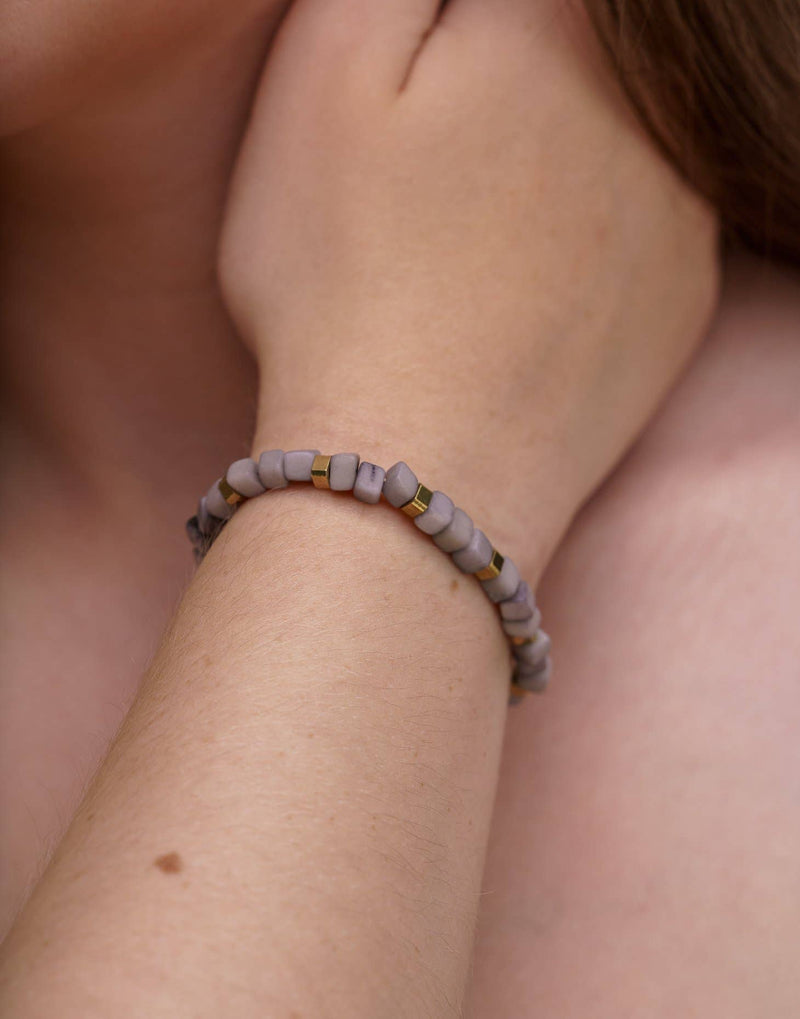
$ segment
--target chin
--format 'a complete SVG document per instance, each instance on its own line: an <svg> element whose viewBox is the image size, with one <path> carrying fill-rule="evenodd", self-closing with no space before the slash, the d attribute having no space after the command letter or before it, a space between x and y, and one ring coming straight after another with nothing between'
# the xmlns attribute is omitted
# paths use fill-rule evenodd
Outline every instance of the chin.
<svg viewBox="0 0 800 1019"><path fill-rule="evenodd" d="M124 85L151 71L159 63L180 57L185 49L234 38L238 31L262 18L272 29L290 0L187 0L169 4L161 0L53 0L1 0L3 25L0 34L0 137L15 134L41 124L100 95L116 85Z"/></svg>
<svg viewBox="0 0 800 1019"><path fill-rule="evenodd" d="M116 78L131 59L131 47L123 37L117 39L114 45L109 44L107 33L98 25L92 33L75 31L76 26L50 25L43 19L32 32L12 17L9 31L0 34L0 137L15 134L35 127L81 105Z"/></svg>

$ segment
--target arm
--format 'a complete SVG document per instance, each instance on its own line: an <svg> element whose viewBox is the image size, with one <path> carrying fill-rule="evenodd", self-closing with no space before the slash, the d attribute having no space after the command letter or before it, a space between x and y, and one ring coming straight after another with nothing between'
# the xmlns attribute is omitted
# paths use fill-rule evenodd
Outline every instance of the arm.
<svg viewBox="0 0 800 1019"><path fill-rule="evenodd" d="M528 1015L532 1000L542 1016L667 1017L686 1014L743 1019L800 1014L797 946L800 929L800 814L798 810L800 662L800 411L800 279L760 260L738 259L728 266L720 315L689 372L618 471L579 516L548 570L540 591L558 654L558 683L533 713L509 713L483 883L493 894L482 896L467 1017ZM517 860L533 848L535 865L518 867Z"/></svg>
<svg viewBox="0 0 800 1019"><path fill-rule="evenodd" d="M223 249L223 277L231 308L262 366L262 396L255 447L352 449L384 465L405 456L421 476L459 501L534 582L577 506L618 458L699 338L715 292L713 217L671 175L631 124L596 68L586 70L583 29L545 15L533 26L524 3L493 7L456 0L428 36L436 3L365 3L299 3L289 16L267 70L237 178ZM60 1015L207 1013L456 1015L464 992L505 712L508 678L505 645L489 604L403 517L340 496L298 489L261 497L237 513L192 583L128 718L69 832L5 947L3 1005L8 1015L57 1009Z"/></svg>

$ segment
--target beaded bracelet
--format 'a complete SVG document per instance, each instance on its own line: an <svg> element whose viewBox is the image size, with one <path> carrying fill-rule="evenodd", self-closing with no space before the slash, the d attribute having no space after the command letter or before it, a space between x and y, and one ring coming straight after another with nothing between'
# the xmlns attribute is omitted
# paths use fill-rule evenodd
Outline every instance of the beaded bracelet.
<svg viewBox="0 0 800 1019"><path fill-rule="evenodd" d="M540 628L541 617L529 584L521 579L514 561L498 552L483 532L475 527L470 517L443 492L426 488L404 461L397 462L387 470L363 460L355 453L320 454L319 450L272 450L262 453L257 464L251 457L235 461L200 500L198 512L185 525L198 563L202 561L209 548L240 503L269 491L284 488L291 482L312 482L316 488L352 492L356 500L376 505L382 498L411 517L419 530L431 537L438 548L449 555L460 571L474 575L491 601L499 608L501 625L510 645L512 656L510 704L517 704L527 693L544 691L551 675L550 638Z"/></svg>

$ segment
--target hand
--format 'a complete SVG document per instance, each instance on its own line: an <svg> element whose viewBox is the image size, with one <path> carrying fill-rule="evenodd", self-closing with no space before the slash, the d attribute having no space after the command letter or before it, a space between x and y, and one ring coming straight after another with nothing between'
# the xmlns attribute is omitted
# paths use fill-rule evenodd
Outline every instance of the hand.
<svg viewBox="0 0 800 1019"><path fill-rule="evenodd" d="M674 379L704 331L717 289L716 224L712 212L671 171L632 118L598 53L585 16L559 2L451 0L438 20L434 0L299 0L279 32L256 102L234 182L221 248L220 271L229 308L263 365L262 436L278 445L288 433L318 446L320 432L365 455L363 437L379 433L401 458L419 454L437 471L432 483L481 481L484 512L508 540L521 541L519 512L535 501L540 530L535 542L548 552L576 509L623 453Z"/></svg>

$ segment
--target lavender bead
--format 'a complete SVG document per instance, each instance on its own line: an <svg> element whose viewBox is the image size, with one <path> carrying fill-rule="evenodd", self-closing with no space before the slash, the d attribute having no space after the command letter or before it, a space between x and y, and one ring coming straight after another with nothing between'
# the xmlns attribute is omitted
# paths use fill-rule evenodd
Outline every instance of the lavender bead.
<svg viewBox="0 0 800 1019"><path fill-rule="evenodd" d="M312 464L315 456L320 454L320 450L295 450L284 453L284 475L288 481L303 482L310 482Z"/></svg>
<svg viewBox="0 0 800 1019"><path fill-rule="evenodd" d="M247 498L251 498L263 494L266 488L259 479L256 463L250 458L243 458L232 463L226 473L226 481L234 491Z"/></svg>
<svg viewBox="0 0 800 1019"><path fill-rule="evenodd" d="M523 620L531 617L536 609L534 595L528 583L523 580L519 584L516 590L512 596L500 602L499 606L502 618L506 620Z"/></svg>
<svg viewBox="0 0 800 1019"><path fill-rule="evenodd" d="M392 506L399 507L410 501L417 492L418 482L416 476L404 461L399 461L387 470L383 485L383 495Z"/></svg>
<svg viewBox="0 0 800 1019"><path fill-rule="evenodd" d="M368 462L362 461L359 465L355 483L353 487L353 496L364 503L377 504L380 499L386 472L382 467Z"/></svg>
<svg viewBox="0 0 800 1019"><path fill-rule="evenodd" d="M552 665L551 661L548 657L540 665L533 669L525 669L520 667L515 670L514 676L514 680L517 685L526 690L532 692L540 692L545 689L551 677L552 671Z"/></svg>
<svg viewBox="0 0 800 1019"><path fill-rule="evenodd" d="M199 501L197 516L199 529L204 536L210 535L215 528L216 523L209 513L207 506L207 500L205 495Z"/></svg>
<svg viewBox="0 0 800 1019"><path fill-rule="evenodd" d="M288 486L288 481L284 471L284 452L279 449L273 449L262 453L259 459L257 471L259 479L266 489L278 489Z"/></svg>
<svg viewBox="0 0 800 1019"><path fill-rule="evenodd" d="M466 512L456 506L451 522L442 531L435 535L433 539L436 545L443 551L449 553L455 552L465 548L472 538L475 529L473 522Z"/></svg>
<svg viewBox="0 0 800 1019"><path fill-rule="evenodd" d="M209 489L206 495L206 503L208 511L212 516L223 520L227 520L232 516L235 507L227 503L219 490L219 484L222 478L219 478Z"/></svg>
<svg viewBox="0 0 800 1019"><path fill-rule="evenodd" d="M520 579L518 568L510 558L505 557L500 572L498 576L480 582L485 592L494 603L501 602L514 593L519 585Z"/></svg>
<svg viewBox="0 0 800 1019"><path fill-rule="evenodd" d="M502 627L507 636L512 637L531 638L535 637L539 628L541 621L541 614L537 608L532 616L524 620L502 620Z"/></svg>
<svg viewBox="0 0 800 1019"><path fill-rule="evenodd" d="M513 655L517 663L530 669L538 667L550 653L551 645L551 640L548 634L540 630L533 643L513 646Z"/></svg>
<svg viewBox="0 0 800 1019"><path fill-rule="evenodd" d="M493 550L491 543L482 530L475 528L469 544L464 548L452 554L452 559L456 566L465 573L474 573L487 567L491 563Z"/></svg>
<svg viewBox="0 0 800 1019"><path fill-rule="evenodd" d="M451 499L442 491L434 490L428 508L412 519L414 523L423 533L434 536L439 533L450 524L453 518L455 508Z"/></svg>
<svg viewBox="0 0 800 1019"><path fill-rule="evenodd" d="M329 485L331 490L338 491L349 491L353 489L357 474L359 462L359 455L355 453L338 453L331 456L329 471Z"/></svg>

